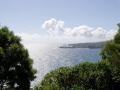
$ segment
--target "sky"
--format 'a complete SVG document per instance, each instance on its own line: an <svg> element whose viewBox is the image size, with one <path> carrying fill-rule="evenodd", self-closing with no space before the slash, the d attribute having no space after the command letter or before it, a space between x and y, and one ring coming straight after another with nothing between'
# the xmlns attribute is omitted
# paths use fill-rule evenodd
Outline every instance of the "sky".
<svg viewBox="0 0 120 90"><path fill-rule="evenodd" d="M118 29L118 28L117 24L120 23L120 14L119 10L120 6L120 0L0 0L0 7L1 5L0 12L0 21L1 25L0 27L7 26L11 30L17 35L21 37L23 43L73 43L90 42L103 41L112 39L116 33Z"/></svg>

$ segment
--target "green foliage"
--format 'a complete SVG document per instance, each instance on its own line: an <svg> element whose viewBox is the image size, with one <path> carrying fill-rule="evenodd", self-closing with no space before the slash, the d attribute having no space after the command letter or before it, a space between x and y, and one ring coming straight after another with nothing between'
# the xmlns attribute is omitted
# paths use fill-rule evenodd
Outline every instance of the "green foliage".
<svg viewBox="0 0 120 90"><path fill-rule="evenodd" d="M40 84L33 89L36 90L116 90L117 87L117 90L120 89L119 82L120 82L119 77L119 75L114 75L117 74L118 74L118 72L116 73L110 68L110 64L108 60L103 60L96 63L85 62L74 66L75 67L62 67L58 69L54 70L47 74L46 75Z"/></svg>
<svg viewBox="0 0 120 90"><path fill-rule="evenodd" d="M27 49L25 49L21 43L20 44L21 38L15 35L14 34L12 31L8 31L10 30L6 27L4 27L0 29L0 90L2 90L4 85L7 85L7 87L6 90L7 90L7 88L16 89L14 88L21 90L29 90L30 86L30 81L34 80L35 79L35 75L34 75L36 72L36 70L32 68L33 61L29 56Z"/></svg>
<svg viewBox="0 0 120 90"><path fill-rule="evenodd" d="M57 70L51 71L50 73L46 74L45 79L42 81L39 87L40 90L47 90L47 89L49 90L50 88L51 90L61 90L61 85L62 85L62 82L60 81L61 79L60 78L68 78L68 74L71 71L71 67L61 67L62 68L56 69ZM63 83L64 83L64 80ZM60 76L61 76L61 77ZM60 77L60 78L59 77Z"/></svg>
<svg viewBox="0 0 120 90"><path fill-rule="evenodd" d="M107 59L112 63L116 62L119 63L120 62L119 57L120 59L120 24L118 24L119 28L119 29L116 35L115 35L113 40L106 42L104 46L101 51L100 55L101 55L103 59Z"/></svg>

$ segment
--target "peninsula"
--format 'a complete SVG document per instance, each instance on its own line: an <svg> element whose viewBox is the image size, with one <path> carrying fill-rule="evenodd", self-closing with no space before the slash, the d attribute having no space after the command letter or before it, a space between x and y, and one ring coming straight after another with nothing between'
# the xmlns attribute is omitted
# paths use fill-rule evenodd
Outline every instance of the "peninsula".
<svg viewBox="0 0 120 90"><path fill-rule="evenodd" d="M103 47L105 42L95 42L91 43L81 43L73 44L69 44L61 46L59 47L62 48L102 48Z"/></svg>

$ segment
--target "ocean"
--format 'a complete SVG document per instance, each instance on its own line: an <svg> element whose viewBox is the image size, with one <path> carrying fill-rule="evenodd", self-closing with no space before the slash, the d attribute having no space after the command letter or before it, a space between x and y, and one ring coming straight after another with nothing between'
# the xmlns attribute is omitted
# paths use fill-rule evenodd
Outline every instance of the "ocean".
<svg viewBox="0 0 120 90"><path fill-rule="evenodd" d="M37 75L36 73L37 78L33 81L32 80L31 85L32 87L39 84L42 80L46 74L52 70L53 70L62 66L72 66L76 64L80 64L79 63L87 61L92 62L96 62L100 60L101 60L101 55L100 57L99 53L101 49L97 48L98 49L81 48L59 48L59 47L64 44L27 44L23 45L28 49L30 57L34 60L33 67L37 69Z"/></svg>

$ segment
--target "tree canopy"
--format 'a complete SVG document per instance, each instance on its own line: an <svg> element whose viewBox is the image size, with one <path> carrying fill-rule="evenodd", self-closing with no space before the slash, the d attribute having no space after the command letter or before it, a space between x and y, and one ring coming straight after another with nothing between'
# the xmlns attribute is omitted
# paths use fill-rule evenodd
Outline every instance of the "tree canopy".
<svg viewBox="0 0 120 90"><path fill-rule="evenodd" d="M8 27L4 26L5 27L0 28L0 90L4 90L3 89L5 85L5 88L8 88L22 90L29 90L30 88L30 82L36 78L35 73L36 73L36 69L33 68L32 63L33 65L33 60L29 57L28 50L24 48L24 47L21 42L21 38L20 37L15 35L12 31L9 31Z"/></svg>

